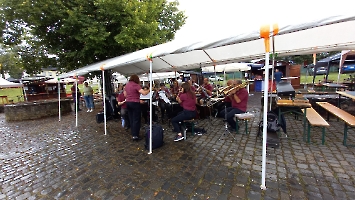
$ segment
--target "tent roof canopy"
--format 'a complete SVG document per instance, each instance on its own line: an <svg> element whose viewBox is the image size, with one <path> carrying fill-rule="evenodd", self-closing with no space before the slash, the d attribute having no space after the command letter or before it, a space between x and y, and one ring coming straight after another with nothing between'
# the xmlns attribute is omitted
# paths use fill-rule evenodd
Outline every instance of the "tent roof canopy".
<svg viewBox="0 0 355 200"><path fill-rule="evenodd" d="M151 55L153 63L153 72L179 71L216 65L240 62L263 58L265 54L264 41L259 35L259 31L253 31L245 34L235 34L234 36L223 38L212 38L208 41L203 41L195 43L189 44L179 41L174 41L144 49L131 53L106 60L60 75L60 77L66 77L76 75L82 75L94 71L99 71L101 66L106 70L111 70L126 75L148 73L150 66L147 56ZM280 56L309 54L321 52L334 51L340 51L344 49L355 49L355 16L335 16L301 24L284 26L279 28L279 34L275 36L275 52Z"/></svg>
<svg viewBox="0 0 355 200"><path fill-rule="evenodd" d="M0 88L16 88L23 87L23 84L19 83L14 83L6 80L0 77Z"/></svg>

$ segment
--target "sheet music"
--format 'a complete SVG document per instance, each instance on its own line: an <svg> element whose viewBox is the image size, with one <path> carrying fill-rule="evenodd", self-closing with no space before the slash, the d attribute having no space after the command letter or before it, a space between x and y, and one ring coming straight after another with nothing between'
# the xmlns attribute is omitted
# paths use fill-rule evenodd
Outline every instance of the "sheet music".
<svg viewBox="0 0 355 200"><path fill-rule="evenodd" d="M168 99L165 93L165 91L159 91L158 94L159 92L159 97L164 100L165 103L167 103L171 104L170 100Z"/></svg>
<svg viewBox="0 0 355 200"><path fill-rule="evenodd" d="M151 92L150 92L146 95L144 95L140 94L140 99L143 100L149 100L151 95Z"/></svg>

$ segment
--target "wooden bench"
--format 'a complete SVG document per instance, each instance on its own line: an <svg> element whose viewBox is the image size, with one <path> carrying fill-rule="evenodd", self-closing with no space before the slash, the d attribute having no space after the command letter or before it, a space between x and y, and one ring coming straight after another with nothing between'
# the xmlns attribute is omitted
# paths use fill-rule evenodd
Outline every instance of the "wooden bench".
<svg viewBox="0 0 355 200"><path fill-rule="evenodd" d="M239 134L239 126L238 122L239 120L243 120L245 123L245 134L248 134L248 121L256 116L253 115L255 114L249 113L243 113L241 114L235 114L236 120L236 134Z"/></svg>
<svg viewBox="0 0 355 200"><path fill-rule="evenodd" d="M317 106L318 105L327 111L328 111L327 120L328 122L329 120L329 113L333 114L333 115L342 120L345 122L344 125L344 134L343 145L346 146L348 146L347 145L346 141L347 137L348 126L353 127L355 127L355 116L354 116L339 108L327 102L316 102Z"/></svg>
<svg viewBox="0 0 355 200"><path fill-rule="evenodd" d="M329 126L328 122L321 117L313 108L306 108L306 117L308 121L307 138L307 143L310 143L310 132L311 126L315 126L323 128L322 129L322 145L324 145L325 141L325 127L329 127ZM303 108L302 110L303 114L305 111ZM303 137L305 140L305 135Z"/></svg>

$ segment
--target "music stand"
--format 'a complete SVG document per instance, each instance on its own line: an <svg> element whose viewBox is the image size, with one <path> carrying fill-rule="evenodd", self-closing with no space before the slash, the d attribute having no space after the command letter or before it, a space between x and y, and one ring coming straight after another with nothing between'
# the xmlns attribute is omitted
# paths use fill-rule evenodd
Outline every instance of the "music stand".
<svg viewBox="0 0 355 200"><path fill-rule="evenodd" d="M227 114L227 108L225 103L224 108L225 111L224 116L225 114L224 118L223 122L224 121L225 130L223 134L225 137L227 133L231 135L235 141L236 139L233 135L228 129Z"/></svg>

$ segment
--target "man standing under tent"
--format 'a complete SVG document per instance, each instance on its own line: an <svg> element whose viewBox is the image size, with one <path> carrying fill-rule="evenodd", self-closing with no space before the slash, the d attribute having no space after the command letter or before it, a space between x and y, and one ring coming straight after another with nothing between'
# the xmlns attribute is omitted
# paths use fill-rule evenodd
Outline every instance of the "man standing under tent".
<svg viewBox="0 0 355 200"><path fill-rule="evenodd" d="M81 111L80 106L80 98L81 94L79 90L79 89L75 83L76 82L74 82L71 88L71 92L74 104L74 109L77 101L77 110L80 111ZM76 89L77 91L78 96L76 96Z"/></svg>
<svg viewBox="0 0 355 200"><path fill-rule="evenodd" d="M93 97L93 91L92 87L88 85L88 82L85 82L84 85L83 91L84 95L84 99L86 104L87 110L88 108L87 112L92 112L94 108Z"/></svg>
<svg viewBox="0 0 355 200"><path fill-rule="evenodd" d="M281 80L282 76L283 78L283 73L278 70L280 69L275 69L274 78L277 85Z"/></svg>
<svg viewBox="0 0 355 200"><path fill-rule="evenodd" d="M232 107L226 109L227 113L227 114L226 118L229 125L229 129L231 132L235 132L236 123L234 119L236 113L237 114L245 113L247 109L247 104L249 95L247 90L245 87L239 88L242 84L242 80L235 80L233 85L235 89L229 92L227 95L232 97ZM222 116L225 116L225 112L224 109L221 113Z"/></svg>

